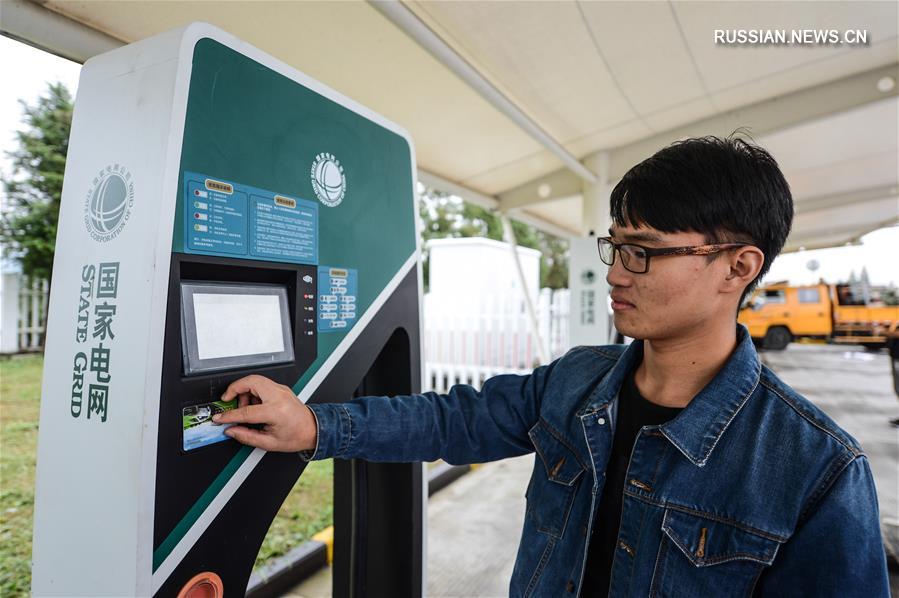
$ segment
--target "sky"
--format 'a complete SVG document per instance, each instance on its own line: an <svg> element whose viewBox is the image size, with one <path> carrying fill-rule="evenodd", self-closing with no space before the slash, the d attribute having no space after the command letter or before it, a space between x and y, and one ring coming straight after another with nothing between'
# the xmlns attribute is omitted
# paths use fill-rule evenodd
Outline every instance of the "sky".
<svg viewBox="0 0 899 598"><path fill-rule="evenodd" d="M867 269L871 283L877 285L899 284L899 225L873 232L863 237L861 245L828 249L804 251L782 255L777 258L766 278L768 282L786 280L794 284L815 283L820 277L829 282L845 282L853 270L858 274L863 264ZM22 115L19 99L33 103L50 82L60 81L66 85L74 95L77 89L80 65L0 36L0 98L0 150L0 170L6 175L10 175L10 163L5 153L13 148L14 133L20 126ZM813 272L807 266L814 260L820 266Z"/></svg>
<svg viewBox="0 0 899 598"><path fill-rule="evenodd" d="M0 87L0 146L3 151L0 161L0 168L6 176L10 174L10 163L5 153L14 148L14 132L19 129L23 114L21 105L18 100L22 99L31 104L46 90L48 83L59 81L65 84L74 95L76 91L80 69L80 65L34 48L0 35L0 80L4 82Z"/></svg>

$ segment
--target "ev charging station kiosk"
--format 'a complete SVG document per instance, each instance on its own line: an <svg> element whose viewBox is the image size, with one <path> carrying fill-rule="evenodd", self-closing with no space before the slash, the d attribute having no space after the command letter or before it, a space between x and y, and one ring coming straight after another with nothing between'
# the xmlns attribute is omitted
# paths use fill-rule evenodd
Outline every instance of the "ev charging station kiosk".
<svg viewBox="0 0 899 598"><path fill-rule="evenodd" d="M37 465L32 589L35 596L242 596L267 528L306 464L297 454L269 453L237 444L208 421L216 412L230 407L217 400L230 382L255 372L292 387L303 402L345 401L356 395L413 393L421 391L420 282L415 204L415 159L410 137L396 125L253 47L207 24L194 24L94 57L83 66L75 107L60 214L46 346ZM354 460L335 464L335 596L421 596L423 586L425 483L421 464L378 464Z"/></svg>

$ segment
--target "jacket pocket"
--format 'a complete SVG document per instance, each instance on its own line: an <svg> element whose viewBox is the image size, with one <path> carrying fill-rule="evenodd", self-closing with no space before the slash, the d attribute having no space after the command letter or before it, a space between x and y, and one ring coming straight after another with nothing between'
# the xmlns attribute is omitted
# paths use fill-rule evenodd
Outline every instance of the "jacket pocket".
<svg viewBox="0 0 899 598"><path fill-rule="evenodd" d="M586 469L572 449L541 419L528 433L537 453L537 461L526 493L527 503L527 516L532 520L537 530L556 538L561 538L564 532L574 499L578 481Z"/></svg>
<svg viewBox="0 0 899 598"><path fill-rule="evenodd" d="M678 510L666 509L661 526L662 535L652 581L650 596L693 596L704 595L727 596L749 596L764 568L772 564L780 544L778 540L729 523Z"/></svg>

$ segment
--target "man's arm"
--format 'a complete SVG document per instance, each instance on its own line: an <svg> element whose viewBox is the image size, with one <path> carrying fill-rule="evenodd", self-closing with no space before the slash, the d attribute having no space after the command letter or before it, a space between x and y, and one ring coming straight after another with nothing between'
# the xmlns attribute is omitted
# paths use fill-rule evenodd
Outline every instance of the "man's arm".
<svg viewBox="0 0 899 598"><path fill-rule="evenodd" d="M229 428L226 433L241 442L268 450L283 451L314 451L313 459L335 457L398 462L444 460L450 463L484 462L528 453L534 450L526 432L537 422L541 398L555 362L539 368L529 375L500 375L486 381L480 392L467 385L456 385L446 394L429 393L392 397L361 397L345 403L302 405L289 388L260 376L250 376L234 382L222 397L226 402L239 397L240 408L217 415L214 419L215 423L262 424L261 430L239 425Z"/></svg>
<svg viewBox="0 0 899 598"><path fill-rule="evenodd" d="M780 550L771 568L763 574L757 587L757 595L778 595L828 597L853 597L877 598L889 596L887 567L881 535L876 492L867 457L860 455L847 465L815 507L813 512Z"/></svg>

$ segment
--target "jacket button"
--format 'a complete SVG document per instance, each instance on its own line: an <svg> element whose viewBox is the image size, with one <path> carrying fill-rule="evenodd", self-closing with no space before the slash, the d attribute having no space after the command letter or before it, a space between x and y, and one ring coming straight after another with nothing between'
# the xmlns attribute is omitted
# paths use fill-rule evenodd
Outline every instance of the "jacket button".
<svg viewBox="0 0 899 598"><path fill-rule="evenodd" d="M604 417L600 417L597 419L597 423L600 425L604 425L605 423L605 419Z"/></svg>
<svg viewBox="0 0 899 598"><path fill-rule="evenodd" d="M575 586L573 582L569 580L567 584L566 589L568 593L574 593L575 589Z"/></svg>

